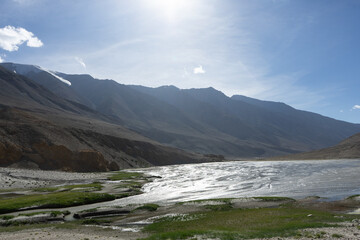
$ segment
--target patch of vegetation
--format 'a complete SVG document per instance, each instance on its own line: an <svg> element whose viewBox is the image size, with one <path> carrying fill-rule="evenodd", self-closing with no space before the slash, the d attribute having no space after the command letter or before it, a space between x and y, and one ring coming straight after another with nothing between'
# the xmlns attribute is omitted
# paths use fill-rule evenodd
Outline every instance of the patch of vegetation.
<svg viewBox="0 0 360 240"><path fill-rule="evenodd" d="M314 235L314 238L324 238L326 234L326 232L322 231L317 233Z"/></svg>
<svg viewBox="0 0 360 240"><path fill-rule="evenodd" d="M136 194L130 193L120 193L118 194L114 194L114 195L116 198L117 199L128 197L133 195L137 195Z"/></svg>
<svg viewBox="0 0 360 240"><path fill-rule="evenodd" d="M295 235L295 238L299 238L303 237L313 239L320 239L325 237L326 236L326 232L322 231L321 232L313 233L309 231L302 231L304 232L297 231Z"/></svg>
<svg viewBox="0 0 360 240"><path fill-rule="evenodd" d="M0 227L0 232L15 232L28 229L37 228L47 228L52 227L51 225L47 224L38 224L34 225L20 225L14 226Z"/></svg>
<svg viewBox="0 0 360 240"><path fill-rule="evenodd" d="M173 232L161 233L153 235L147 238L141 239L144 240L169 240L188 239L196 235L206 235L207 232L205 231L200 231L192 230L184 231L178 230L180 231ZM233 238L225 238L229 240L235 239Z"/></svg>
<svg viewBox="0 0 360 240"><path fill-rule="evenodd" d="M146 204L144 205L139 207L134 210L143 210L152 211L156 211L159 207L159 205L155 204Z"/></svg>
<svg viewBox="0 0 360 240"><path fill-rule="evenodd" d="M79 212L83 213L88 213L97 212L97 208L90 208L92 209L87 209Z"/></svg>
<svg viewBox="0 0 360 240"><path fill-rule="evenodd" d="M95 191L99 191L102 189L102 185L100 183L96 182L97 183L86 184L68 185L64 186L52 187L46 187L33 189L33 191L38 192L53 192L61 190L68 191L70 191L76 188L81 188L83 192L84 189L89 190Z"/></svg>
<svg viewBox="0 0 360 240"><path fill-rule="evenodd" d="M16 216L10 215L2 215L4 216L0 216L0 219L3 220L9 220L14 218Z"/></svg>
<svg viewBox="0 0 360 240"><path fill-rule="evenodd" d="M5 221L7 222L2 222L0 225L3 227L8 227L6 228L10 227L19 226L31 224L34 224L34 222L30 222L18 221Z"/></svg>
<svg viewBox="0 0 360 240"><path fill-rule="evenodd" d="M62 223L56 222L52 222L51 224L47 223L33 223L35 224L24 223L16 222L18 223L7 225L9 226L0 227L0 233L3 232L15 232L30 229L42 229L42 230L55 228L58 229L77 229L81 228L81 225L82 221L72 221L70 222L60 222Z"/></svg>
<svg viewBox="0 0 360 240"><path fill-rule="evenodd" d="M285 197L252 197L255 199L259 199L263 201L275 202L280 201L294 201L296 200L291 198Z"/></svg>
<svg viewBox="0 0 360 240"><path fill-rule="evenodd" d="M32 190L35 192L54 192L59 190L63 187L43 187L41 188L36 188Z"/></svg>
<svg viewBox="0 0 360 240"><path fill-rule="evenodd" d="M225 211L212 211L189 215L189 221L181 221L174 218L164 218L145 227L145 231L154 234L146 239L180 239L192 237L198 234L204 235L207 237L223 239L262 238L295 236L299 234L298 230L308 228L312 228L334 226L332 223L351 220L358 217L354 216L345 215L341 218L336 215L331 213L292 207L281 207L277 208L241 209L232 209ZM312 213L312 217L307 216Z"/></svg>
<svg viewBox="0 0 360 240"><path fill-rule="evenodd" d="M98 225L106 223L111 223L111 221L109 220L93 219L84 219L86 220L82 220L81 224L86 225Z"/></svg>
<svg viewBox="0 0 360 240"><path fill-rule="evenodd" d="M145 179L145 178L144 174L137 172L131 172L119 171L117 172L116 172L112 175L108 177L108 180L115 181L123 180L136 179Z"/></svg>
<svg viewBox="0 0 360 240"><path fill-rule="evenodd" d="M223 204L219 205L205 205L205 208L212 211L227 211L233 209L232 205L230 204Z"/></svg>
<svg viewBox="0 0 360 240"><path fill-rule="evenodd" d="M337 233L331 235L333 236L331 237L336 238L341 238L344 236L340 234L335 234Z"/></svg>
<svg viewBox="0 0 360 240"><path fill-rule="evenodd" d="M136 189L140 189L143 185L144 184L139 182L133 181L124 181L126 182L122 182L122 183L117 185L115 188L125 188Z"/></svg>
<svg viewBox="0 0 360 240"><path fill-rule="evenodd" d="M115 196L109 194L103 193L72 192L59 192L55 193L51 193L42 195L33 195L21 196L16 198L12 198L11 201L4 199L0 199L0 214L5 213L13 212L23 208L57 208L74 206L106 201L114 200Z"/></svg>
<svg viewBox="0 0 360 240"><path fill-rule="evenodd" d="M54 223L50 224L46 223L26 224L19 223L11 225L9 225L5 227L0 227L0 233L3 232L15 232L30 229L45 229L49 228L66 229L78 229L80 226L81 222L79 221L71 221L73 222Z"/></svg>
<svg viewBox="0 0 360 240"><path fill-rule="evenodd" d="M66 216L70 215L72 213L70 211L66 210L67 211L62 211L63 215Z"/></svg>
<svg viewBox="0 0 360 240"><path fill-rule="evenodd" d="M23 191L27 189L16 188L12 188L10 189L0 189L0 193L5 193L9 192L10 193L18 191Z"/></svg>
<svg viewBox="0 0 360 240"><path fill-rule="evenodd" d="M355 195L350 196L346 199L353 199L357 197L360 197L360 194L357 194Z"/></svg>

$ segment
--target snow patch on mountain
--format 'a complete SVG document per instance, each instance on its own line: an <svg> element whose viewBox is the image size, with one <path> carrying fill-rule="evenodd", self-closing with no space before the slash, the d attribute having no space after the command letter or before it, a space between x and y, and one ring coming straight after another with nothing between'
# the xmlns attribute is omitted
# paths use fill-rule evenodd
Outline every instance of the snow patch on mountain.
<svg viewBox="0 0 360 240"><path fill-rule="evenodd" d="M35 66L38 68L43 71L47 72L48 73L59 80L70 86L71 86L71 82L55 74L56 72L51 71L40 67L39 66Z"/></svg>
<svg viewBox="0 0 360 240"><path fill-rule="evenodd" d="M71 82L55 74L54 72L48 71L50 74L58 79L63 82L70 86L71 86Z"/></svg>

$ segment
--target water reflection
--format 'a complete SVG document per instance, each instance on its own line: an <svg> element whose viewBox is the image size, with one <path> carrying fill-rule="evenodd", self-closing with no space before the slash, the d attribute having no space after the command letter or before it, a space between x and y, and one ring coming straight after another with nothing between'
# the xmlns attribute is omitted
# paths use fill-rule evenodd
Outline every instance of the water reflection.
<svg viewBox="0 0 360 240"><path fill-rule="evenodd" d="M324 160L320 161L282 161L260 162L234 162L193 164L150 168L141 170L143 172L162 177L144 186L144 194L125 199L120 199L113 202L116 205L132 203L161 202L173 202L212 198L240 197L261 196L286 196L296 198L302 198L308 196L315 196L325 197L333 200L360 193L360 160Z"/></svg>

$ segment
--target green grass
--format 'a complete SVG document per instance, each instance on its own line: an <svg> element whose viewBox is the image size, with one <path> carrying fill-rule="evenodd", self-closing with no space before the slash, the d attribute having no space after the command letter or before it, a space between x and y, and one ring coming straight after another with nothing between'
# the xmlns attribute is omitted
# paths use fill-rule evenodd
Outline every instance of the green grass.
<svg viewBox="0 0 360 240"><path fill-rule="evenodd" d="M2 215L4 216L0 216L0 219L3 220L9 220L14 218L16 216L10 215Z"/></svg>
<svg viewBox="0 0 360 240"><path fill-rule="evenodd" d="M115 196L109 194L101 193L72 192L60 192L56 193L42 194L22 196L10 199L0 199L0 214L12 212L17 211L22 208L28 208L32 207L37 208L58 208L74 206L87 204L104 201L114 200Z"/></svg>
<svg viewBox="0 0 360 240"><path fill-rule="evenodd" d="M136 195L138 194L126 193L121 193L117 194L114 194L117 199L123 198L135 195Z"/></svg>
<svg viewBox="0 0 360 240"><path fill-rule="evenodd" d="M190 237L196 234L200 234L215 238L225 239L258 238L295 236L299 229L329 226L329 223L334 223L349 220L357 217L344 215L342 218L338 218L333 214L326 212L290 207L282 207L280 208L241 209L233 209L225 211L217 211L205 212L198 214L189 215L189 220L185 221L175 217L171 218L167 217L145 227L145 231L153 234L148 239L152 240L159 239L182 239ZM312 214L312 217L307 217L308 214Z"/></svg>
<svg viewBox="0 0 360 240"><path fill-rule="evenodd" d="M86 220L82 220L81 223L81 224L86 225L95 225L106 224L111 223L111 221L107 219L84 219Z"/></svg>
<svg viewBox="0 0 360 240"><path fill-rule="evenodd" d="M23 191L27 189L16 188L12 188L10 189L0 189L0 193L5 193L9 192L10 193L18 191Z"/></svg>
<svg viewBox="0 0 360 240"><path fill-rule="evenodd" d="M92 208L90 209L86 209L79 212L83 213L88 213L97 212L97 209L99 208Z"/></svg>
<svg viewBox="0 0 360 240"><path fill-rule="evenodd" d="M136 172L130 172L118 171L120 172L116 172L112 175L108 177L108 180L115 181L121 180L138 179L144 179L144 174Z"/></svg>
<svg viewBox="0 0 360 240"><path fill-rule="evenodd" d="M155 204L146 204L144 205L139 207L134 210L143 210L152 211L156 211L159 207L159 205Z"/></svg>
<svg viewBox="0 0 360 240"><path fill-rule="evenodd" d="M70 185L54 187L49 187L37 188L32 191L39 192L53 192L57 191L61 189L64 189L64 191L70 191L76 188L84 188L89 190L98 191L102 189L102 185L99 183L93 183L89 184L84 184Z"/></svg>
<svg viewBox="0 0 360 240"><path fill-rule="evenodd" d="M0 227L0 233L3 232L16 232L29 229L49 229L53 228L60 229L78 229L81 224L81 222L79 221L71 221L73 222L53 223L49 224L49 223L26 224L11 225L4 227Z"/></svg>
<svg viewBox="0 0 360 240"><path fill-rule="evenodd" d="M59 229L65 229L74 230L83 229L82 225L83 221L70 221L72 222L55 223L51 223L51 224L47 223L27 224L11 225L4 227L0 227L0 233L3 232L16 232L24 230L35 229L40 229L44 230L49 229L50 232L52 228ZM109 221L103 220L99 220L96 222L101 223L106 223ZM109 231L109 229L98 229L98 231ZM34 239L30 237L29 239Z"/></svg>
<svg viewBox="0 0 360 240"><path fill-rule="evenodd" d="M340 234L335 234L337 233L331 235L333 236L331 237L336 238L341 238L344 236Z"/></svg>
<svg viewBox="0 0 360 240"><path fill-rule="evenodd" d="M205 205L204 207L209 210L214 211L227 211L233 209L232 205L230 204L222 204L220 205Z"/></svg>
<svg viewBox="0 0 360 240"><path fill-rule="evenodd" d="M10 224L5 226L0 227L0 233L3 232L15 232L24 230L28 229L32 229L36 228L36 229L40 228L45 229L45 228L49 228L53 227L54 224L30 224L32 225L26 224L27 225L23 224L13 225Z"/></svg>
<svg viewBox="0 0 360 240"><path fill-rule="evenodd" d="M353 199L360 196L360 194L357 194L355 195L350 196L346 199Z"/></svg>
<svg viewBox="0 0 360 240"><path fill-rule="evenodd" d="M141 183L134 181L126 181L122 182L121 184L119 184L114 188L123 188L138 189L142 187L143 185L143 183Z"/></svg>
<svg viewBox="0 0 360 240"><path fill-rule="evenodd" d="M269 201L273 202L282 201L295 201L294 199L286 197L252 197L255 199L259 199L263 201Z"/></svg>

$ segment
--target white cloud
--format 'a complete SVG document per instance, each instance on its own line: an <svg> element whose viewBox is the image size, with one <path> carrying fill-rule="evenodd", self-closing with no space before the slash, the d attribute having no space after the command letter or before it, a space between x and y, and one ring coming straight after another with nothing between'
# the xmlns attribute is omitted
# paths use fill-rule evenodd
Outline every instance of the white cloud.
<svg viewBox="0 0 360 240"><path fill-rule="evenodd" d="M355 110L356 109L360 109L360 105L355 105L351 108Z"/></svg>
<svg viewBox="0 0 360 240"><path fill-rule="evenodd" d="M196 74L204 74L206 72L201 65L200 66L193 69L193 73Z"/></svg>
<svg viewBox="0 0 360 240"><path fill-rule="evenodd" d="M17 51L20 45L21 45L26 42L27 42L27 46L32 47L39 47L43 46L43 44L41 40L36 37L33 33L26 30L26 29L19 27L7 26L3 28L0 28L0 48L1 48L8 51Z"/></svg>
<svg viewBox="0 0 360 240"><path fill-rule="evenodd" d="M86 69L86 65L83 60L83 59L79 57L75 57L74 59L83 67Z"/></svg>
<svg viewBox="0 0 360 240"><path fill-rule="evenodd" d="M3 59L1 55L0 58L0 63L4 62L5 61L4 57Z"/></svg>

